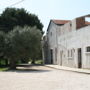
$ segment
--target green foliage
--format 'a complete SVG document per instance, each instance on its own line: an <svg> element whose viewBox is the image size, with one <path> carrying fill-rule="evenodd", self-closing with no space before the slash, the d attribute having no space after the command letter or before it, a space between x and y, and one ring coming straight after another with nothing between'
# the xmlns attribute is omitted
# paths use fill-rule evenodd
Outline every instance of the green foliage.
<svg viewBox="0 0 90 90"><path fill-rule="evenodd" d="M38 17L39 16L37 16L33 14L31 14L24 9L22 8L23 9L13 8L6 8L0 16L0 59L5 59L6 63L8 58L9 61L12 66L10 67L15 67L15 63L19 61L16 60L23 60L28 61L26 60L32 59L33 61L37 59L41 59L42 54L41 53L41 42L42 32L43 34L42 30L43 26Z"/></svg>
<svg viewBox="0 0 90 90"><path fill-rule="evenodd" d="M43 64L43 60L37 60L36 59L35 64Z"/></svg>
<svg viewBox="0 0 90 90"><path fill-rule="evenodd" d="M1 59L4 55L5 47L5 33L1 31L0 32L0 57Z"/></svg>
<svg viewBox="0 0 90 90"><path fill-rule="evenodd" d="M6 47L5 45L6 50L5 54L6 56L10 61L11 62L14 64L16 61L22 59L29 60L30 57L32 60L36 59L39 55L41 48L41 39L42 35L40 31L41 30L39 30L35 27L31 28L31 27L26 26L23 28L18 26L14 28L13 31L9 32L7 35L5 40L6 44L5 43Z"/></svg>
<svg viewBox="0 0 90 90"><path fill-rule="evenodd" d="M30 27L36 26L41 32L43 27L43 26L39 19L37 18L39 17L33 14L28 13L25 9L21 8L22 9L14 8L6 8L5 11L4 10L0 17L0 26L3 27L3 31L6 32L11 31L14 27L18 25L19 26L24 27L25 25L32 26Z"/></svg>
<svg viewBox="0 0 90 90"><path fill-rule="evenodd" d="M7 71L8 70L8 66L6 69L6 67L2 67L1 69L0 67L0 71Z"/></svg>

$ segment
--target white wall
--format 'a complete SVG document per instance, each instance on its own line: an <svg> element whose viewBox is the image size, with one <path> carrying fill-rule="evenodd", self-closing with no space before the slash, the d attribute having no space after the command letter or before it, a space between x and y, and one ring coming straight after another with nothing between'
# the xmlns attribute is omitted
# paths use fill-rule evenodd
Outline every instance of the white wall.
<svg viewBox="0 0 90 90"><path fill-rule="evenodd" d="M60 26L59 26L55 24L52 22L51 22L48 30L47 37L49 47L49 51L51 48L53 51L53 56L54 64L58 64L61 65L61 64L66 66L75 67L77 68L78 66L78 48L81 48L82 52L82 68L90 68L90 53L87 53L86 51L86 47L89 46L90 46L90 26L87 26L80 29L76 30L76 19L72 20L71 22L64 24L66 25ZM72 57L69 56L68 58L68 51L72 51L73 53ZM56 50L57 48L57 55L56 54L55 48ZM56 58L56 56L57 57L57 61ZM61 56L62 53L62 57ZM60 59L62 58L62 60ZM50 55L49 56L50 58Z"/></svg>
<svg viewBox="0 0 90 90"><path fill-rule="evenodd" d="M77 63L78 65L77 53L77 49L80 48L82 49L82 68L90 68L90 53L86 53L86 47L89 46L90 46L90 26L86 26L88 27L83 27L83 28L76 30L78 31L72 30L72 31L68 33L64 33L63 35L59 36L58 37L58 48L59 46L58 51L58 60L60 60L60 53L59 55L60 51L62 51L63 49L65 56L63 60L63 65L69 66L72 67L78 67ZM73 50L71 49L75 49L74 56L72 60L68 60L67 55L67 51L69 50Z"/></svg>
<svg viewBox="0 0 90 90"><path fill-rule="evenodd" d="M57 32L56 34L57 30L57 25L52 22L51 23L49 27L47 35L48 39L49 50L50 49L54 50L53 51L53 64L57 64L57 60L56 59L57 57L55 49L57 48ZM50 59L50 58L49 57L49 59Z"/></svg>

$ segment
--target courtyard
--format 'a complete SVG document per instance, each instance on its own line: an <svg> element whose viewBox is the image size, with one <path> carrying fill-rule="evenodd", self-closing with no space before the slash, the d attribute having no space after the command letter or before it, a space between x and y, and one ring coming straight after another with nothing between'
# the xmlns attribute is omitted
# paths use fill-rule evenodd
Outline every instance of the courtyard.
<svg viewBox="0 0 90 90"><path fill-rule="evenodd" d="M90 76L89 74L85 74L73 72L60 70L50 68L43 66L29 66L27 67L22 67L18 68L21 70L12 71L0 72L0 90L90 90Z"/></svg>

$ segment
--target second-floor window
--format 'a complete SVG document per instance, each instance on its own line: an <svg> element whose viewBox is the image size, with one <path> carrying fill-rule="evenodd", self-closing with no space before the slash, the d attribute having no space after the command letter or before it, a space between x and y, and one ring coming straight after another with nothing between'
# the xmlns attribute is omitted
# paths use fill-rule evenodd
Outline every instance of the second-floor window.
<svg viewBox="0 0 90 90"><path fill-rule="evenodd" d="M86 49L88 50L85 51L90 52L90 46L89 45Z"/></svg>
<svg viewBox="0 0 90 90"><path fill-rule="evenodd" d="M70 24L70 28L72 26L71 22Z"/></svg>
<svg viewBox="0 0 90 90"><path fill-rule="evenodd" d="M50 33L51 35L52 37L52 32Z"/></svg>

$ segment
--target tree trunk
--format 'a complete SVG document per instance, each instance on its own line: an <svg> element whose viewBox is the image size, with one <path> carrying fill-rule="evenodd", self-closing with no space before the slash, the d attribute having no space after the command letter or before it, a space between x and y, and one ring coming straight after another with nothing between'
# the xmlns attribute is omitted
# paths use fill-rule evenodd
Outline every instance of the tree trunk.
<svg viewBox="0 0 90 90"><path fill-rule="evenodd" d="M33 59L32 62L32 64L35 64L35 59Z"/></svg>
<svg viewBox="0 0 90 90"><path fill-rule="evenodd" d="M15 70L16 68L16 61L13 59L11 59L10 62L10 69Z"/></svg>
<svg viewBox="0 0 90 90"><path fill-rule="evenodd" d="M5 59L5 65L8 66L8 61L9 60Z"/></svg>
<svg viewBox="0 0 90 90"><path fill-rule="evenodd" d="M1 65L1 59L0 61L0 67Z"/></svg>

